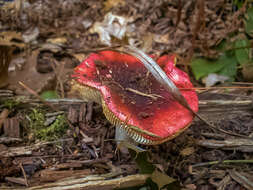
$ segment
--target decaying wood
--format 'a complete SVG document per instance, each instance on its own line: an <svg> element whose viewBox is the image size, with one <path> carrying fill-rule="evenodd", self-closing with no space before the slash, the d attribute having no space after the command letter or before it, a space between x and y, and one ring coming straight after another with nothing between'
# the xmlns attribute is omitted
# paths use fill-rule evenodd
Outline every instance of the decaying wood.
<svg viewBox="0 0 253 190"><path fill-rule="evenodd" d="M0 137L0 144L3 143L4 144L8 144L13 143L22 142L22 139L20 138L4 137Z"/></svg>
<svg viewBox="0 0 253 190"><path fill-rule="evenodd" d="M244 187L249 190L252 190L253 188L253 181L251 180L247 177L236 171L232 170L230 170L229 173L231 177L232 178Z"/></svg>
<svg viewBox="0 0 253 190"><path fill-rule="evenodd" d="M5 180L10 182L22 185L25 185L26 187L27 184L24 178L17 177L19 178L15 177L6 177Z"/></svg>
<svg viewBox="0 0 253 190"><path fill-rule="evenodd" d="M221 100L203 100L199 101L199 114L203 116L208 119L209 122L217 123L220 120L225 119L233 114L236 115L244 113L251 113L253 109L253 103L252 99L242 100L225 100L219 99Z"/></svg>
<svg viewBox="0 0 253 190"><path fill-rule="evenodd" d="M4 135L8 137L16 138L20 138L20 133L21 135L20 128L20 122L18 118L17 117L13 117L11 118L6 118L4 122Z"/></svg>
<svg viewBox="0 0 253 190"><path fill-rule="evenodd" d="M71 176L74 177L82 176L91 174L93 172L89 169L75 170L56 170L46 169L41 171L39 177L36 179L39 180L41 182L54 182L58 180L62 180L63 179Z"/></svg>
<svg viewBox="0 0 253 190"><path fill-rule="evenodd" d="M60 181L52 183L48 183L40 186L36 186L29 188L26 189L29 190L60 190L65 189L72 190L70 189L90 190L109 190L121 188L126 188L138 186L145 184L147 179L151 176L147 174L142 174L130 175L125 177L121 177L113 178L119 175L119 173L110 173L108 174L102 175L98 175L84 176L77 179L73 178L63 179ZM2 188L2 190L10 190L11 188ZM23 189L24 188L17 189L19 188L14 189L19 190Z"/></svg>
<svg viewBox="0 0 253 190"><path fill-rule="evenodd" d="M253 140L240 138L234 138L234 139L216 140L210 140L204 139L206 140L198 140L197 143L198 145L203 146L209 148L220 148L228 150L236 150L244 152L253 152Z"/></svg>
<svg viewBox="0 0 253 190"><path fill-rule="evenodd" d="M7 85L8 77L8 69L12 56L13 47L3 44L2 40L1 42L0 40L0 88L5 86Z"/></svg>
<svg viewBox="0 0 253 190"><path fill-rule="evenodd" d="M0 114L0 130L5 120L8 116L9 114L9 110L7 109L3 109L3 110Z"/></svg>
<svg viewBox="0 0 253 190"><path fill-rule="evenodd" d="M0 157L12 157L17 156L32 155L32 151L33 151L45 145L52 144L54 144L58 142L71 141L74 139L61 139L63 140L59 140L50 142L44 142L35 144L31 146L15 147L10 147L6 150L0 152Z"/></svg>

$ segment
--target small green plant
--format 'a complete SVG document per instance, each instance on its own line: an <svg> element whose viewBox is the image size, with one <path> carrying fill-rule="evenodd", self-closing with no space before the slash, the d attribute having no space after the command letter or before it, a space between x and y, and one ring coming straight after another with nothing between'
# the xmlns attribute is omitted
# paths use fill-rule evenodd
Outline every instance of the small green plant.
<svg viewBox="0 0 253 190"><path fill-rule="evenodd" d="M3 106L10 110L11 110L19 105L20 105L20 101L16 99L10 99L8 100L4 100L2 104L3 104Z"/></svg>
<svg viewBox="0 0 253 190"><path fill-rule="evenodd" d="M234 81L237 73L238 68L243 68L242 74L246 80L244 73L245 67L253 66L253 60L251 54L251 45L250 41L253 37L253 7L249 7L247 11L245 18L245 27L243 32L234 33L231 37L226 40L223 40L215 49L220 52L220 56L216 59L200 58L193 58L191 65L192 70L195 77L198 80L209 75L213 73L227 77L229 81ZM237 0L235 3L241 6L242 1Z"/></svg>
<svg viewBox="0 0 253 190"><path fill-rule="evenodd" d="M41 98L46 99L58 99L59 97L59 96L56 91L48 90L50 91L44 91L41 95L40 94Z"/></svg>
<svg viewBox="0 0 253 190"><path fill-rule="evenodd" d="M32 111L29 116L30 120L30 126L33 133L36 138L41 140L50 141L55 140L61 137L66 131L67 127L67 123L66 119L64 115L58 115L53 123L48 126L45 126L44 124L46 119L43 111L38 109L32 109Z"/></svg>

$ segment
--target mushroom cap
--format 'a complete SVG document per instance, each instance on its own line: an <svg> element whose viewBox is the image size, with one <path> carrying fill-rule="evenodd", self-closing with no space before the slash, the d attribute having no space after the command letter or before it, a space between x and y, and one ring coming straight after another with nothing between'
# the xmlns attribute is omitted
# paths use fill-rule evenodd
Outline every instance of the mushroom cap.
<svg viewBox="0 0 253 190"><path fill-rule="evenodd" d="M73 89L79 91L83 97L96 102L102 104L104 114L109 121L113 124L121 127L137 142L143 144L159 144L173 138L189 126L193 119L194 115L173 98L171 94L159 83L137 58L128 54L122 53L115 51L103 51L90 54L79 66L75 68L74 73ZM196 92L192 89L193 87L187 74L181 70L175 67L175 56L164 55L156 61L178 88L187 101L189 105L194 112L198 112L198 98Z"/></svg>

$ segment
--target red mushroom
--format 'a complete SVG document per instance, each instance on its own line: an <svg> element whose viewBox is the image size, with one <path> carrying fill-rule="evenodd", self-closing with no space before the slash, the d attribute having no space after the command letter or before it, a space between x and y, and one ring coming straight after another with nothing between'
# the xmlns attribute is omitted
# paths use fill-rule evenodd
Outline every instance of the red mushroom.
<svg viewBox="0 0 253 190"><path fill-rule="evenodd" d="M77 67L75 69L73 76L74 78L72 86L74 90L79 92L83 98L94 101L102 105L104 114L109 121L117 127L125 131L128 136L138 143L152 145L162 143L175 137L187 128L191 123L194 117L193 113L176 101L173 97L153 76L144 66L140 60L133 56L115 51L101 51L92 54ZM196 92L195 92L187 74L179 69L175 67L174 61L175 57L166 55L159 58L157 62L168 76L180 90L190 107L194 112L198 112L198 100Z"/></svg>

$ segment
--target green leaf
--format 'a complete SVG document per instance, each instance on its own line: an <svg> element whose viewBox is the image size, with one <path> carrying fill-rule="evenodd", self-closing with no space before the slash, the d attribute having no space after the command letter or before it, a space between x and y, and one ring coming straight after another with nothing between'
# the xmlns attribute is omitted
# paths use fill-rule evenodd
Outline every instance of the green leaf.
<svg viewBox="0 0 253 190"><path fill-rule="evenodd" d="M149 153L147 151L138 153L131 149L129 149L130 154L132 158L135 158L135 162L136 162L140 170L140 173L145 174L152 174L155 169L155 167L152 163L148 161L149 159Z"/></svg>
<svg viewBox="0 0 253 190"><path fill-rule="evenodd" d="M253 33L253 7L252 7L248 9L247 12L247 16L248 18L246 20L246 24L245 29L248 34L248 35L252 36L253 35L252 31Z"/></svg>
<svg viewBox="0 0 253 190"><path fill-rule="evenodd" d="M241 48L244 47L249 47L250 43L248 39L240 39L235 42L235 46L236 50L235 51L235 55L237 60L241 65L244 64L248 63L250 58L249 57L249 48Z"/></svg>
<svg viewBox="0 0 253 190"><path fill-rule="evenodd" d="M245 1L239 0L235 0L231 2L233 2L233 5L237 6L238 10L239 9L243 6L244 2Z"/></svg>
<svg viewBox="0 0 253 190"><path fill-rule="evenodd" d="M197 58L192 61L191 66L193 73L196 79L198 80L203 77L206 76L211 73L215 73L219 71L224 67L224 63L220 63L218 60L212 61L214 60L209 60L201 58Z"/></svg>
<svg viewBox="0 0 253 190"><path fill-rule="evenodd" d="M237 62L235 58L232 58L218 73L220 75L226 76L230 77L230 81L234 81L234 77L236 76L237 70Z"/></svg>
<svg viewBox="0 0 253 190"><path fill-rule="evenodd" d="M41 95L40 94L41 98L46 99L55 99L59 98L59 96L56 91L52 91L48 90L50 91L44 91Z"/></svg>
<svg viewBox="0 0 253 190"><path fill-rule="evenodd" d="M202 58L194 59L191 64L191 67L194 75L197 80L198 80L201 78L206 76L211 73L218 73L222 75L228 76L232 78L235 76L237 68L236 65L237 65L237 61L235 57L231 55L229 56L225 54L221 56L216 60L209 60Z"/></svg>

